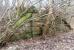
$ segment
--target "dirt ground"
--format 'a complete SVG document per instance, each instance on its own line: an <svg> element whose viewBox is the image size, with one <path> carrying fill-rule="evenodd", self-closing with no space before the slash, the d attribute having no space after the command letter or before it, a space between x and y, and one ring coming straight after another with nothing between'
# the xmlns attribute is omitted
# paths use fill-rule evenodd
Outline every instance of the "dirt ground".
<svg viewBox="0 0 74 50"><path fill-rule="evenodd" d="M48 37L44 39L46 40L37 38L26 40L20 40L16 42L10 43L9 43L4 47L0 49L1 50L74 50L74 31L73 30L67 33L57 33L56 36L52 37Z"/></svg>

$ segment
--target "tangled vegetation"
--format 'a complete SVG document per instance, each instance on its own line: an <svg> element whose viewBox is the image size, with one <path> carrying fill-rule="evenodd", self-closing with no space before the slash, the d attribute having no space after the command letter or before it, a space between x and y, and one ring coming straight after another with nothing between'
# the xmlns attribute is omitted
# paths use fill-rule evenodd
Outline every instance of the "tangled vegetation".
<svg viewBox="0 0 74 50"><path fill-rule="evenodd" d="M28 8L24 7L22 3L21 6L17 7L16 6L14 10L11 10L11 9L6 13L10 13L10 16L5 16L7 17L5 18L3 18L7 20L6 21L8 22L6 26L5 24L5 29L2 33L1 31L2 35L1 37L0 35L0 42L2 46L3 44L1 43L6 43L6 42L18 40L23 39L31 38L37 36L45 36L46 35L51 36L56 34L54 33L61 32L66 32L72 29L71 28L70 26L66 21L64 17L65 16L61 14L64 14L61 12L57 13L60 15L56 15L56 12L53 11L56 10L52 7L48 8L50 7L46 7L46 9L44 10L39 10L34 6L32 6ZM6 19L8 17L10 18L8 19ZM2 22L1 20L0 22Z"/></svg>

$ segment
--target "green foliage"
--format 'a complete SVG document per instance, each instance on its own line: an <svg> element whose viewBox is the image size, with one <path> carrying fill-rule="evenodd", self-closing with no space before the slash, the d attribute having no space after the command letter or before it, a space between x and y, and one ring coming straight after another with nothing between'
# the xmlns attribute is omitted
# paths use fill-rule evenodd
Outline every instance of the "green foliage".
<svg viewBox="0 0 74 50"><path fill-rule="evenodd" d="M22 17L14 24L14 28L20 27L23 22L32 16L32 13L27 13L26 15Z"/></svg>
<svg viewBox="0 0 74 50"><path fill-rule="evenodd" d="M33 13L37 13L37 8L36 10L35 6L32 6L28 9L26 10L23 6L18 8L17 9L17 15L21 18L14 24L14 28L19 27L20 27L23 22L29 18L33 16L32 15Z"/></svg>
<svg viewBox="0 0 74 50"><path fill-rule="evenodd" d="M36 6L32 6L28 9L27 13L37 13L39 11L34 7Z"/></svg>
<svg viewBox="0 0 74 50"><path fill-rule="evenodd" d="M23 7L21 8L20 6L18 10L17 8L17 14L20 18L21 19L17 20L15 24L14 23L14 28L18 28L21 29L18 27L21 27L24 21L25 22L28 18L32 17L33 12L34 13L37 13L37 9L33 6L31 7L26 11L24 10L27 10ZM38 34L37 32L33 32L32 33L31 28L28 29L31 29L23 32L24 33L19 34L15 34L16 37L14 38L19 39L23 39L32 38L33 36L34 34L34 36Z"/></svg>
<svg viewBox="0 0 74 50"><path fill-rule="evenodd" d="M36 6L32 6L29 8L24 8L23 6L18 8L17 9L17 15L21 17L24 16L26 15L24 14L31 13L37 13L39 11L34 7Z"/></svg>
<svg viewBox="0 0 74 50"><path fill-rule="evenodd" d="M32 33L28 31L25 32L21 34L17 34L16 36L16 40L24 39L28 39L34 37L39 36L37 32Z"/></svg>

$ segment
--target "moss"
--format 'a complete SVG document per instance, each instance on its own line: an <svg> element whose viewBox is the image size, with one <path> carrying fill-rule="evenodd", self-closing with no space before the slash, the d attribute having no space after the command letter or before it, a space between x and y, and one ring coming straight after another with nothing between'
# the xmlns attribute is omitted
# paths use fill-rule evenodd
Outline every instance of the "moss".
<svg viewBox="0 0 74 50"><path fill-rule="evenodd" d="M13 40L11 41L14 41L22 39L28 39L32 38L36 36L39 36L39 33L35 31L34 30L32 34L29 29L28 31L27 29L27 31L22 32L24 33L19 33L18 35L18 33L14 35L11 39Z"/></svg>

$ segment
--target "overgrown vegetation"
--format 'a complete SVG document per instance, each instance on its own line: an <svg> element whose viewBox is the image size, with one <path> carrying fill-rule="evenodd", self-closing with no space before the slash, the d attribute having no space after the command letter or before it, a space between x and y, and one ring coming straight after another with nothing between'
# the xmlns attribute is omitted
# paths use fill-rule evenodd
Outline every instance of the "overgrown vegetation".
<svg viewBox="0 0 74 50"><path fill-rule="evenodd" d="M3 33L2 31L2 37L0 39L0 43L11 41L19 40L22 39L26 39L31 38L37 36L43 36L48 35L51 36L56 34L54 33L61 32L66 32L70 30L72 28L70 26L66 21L64 17L65 17L64 14L62 13L61 12L57 13L60 15L57 15L56 14L55 10L56 12L55 7L54 9L51 5L51 8L49 4L49 7L45 7L45 10L39 10L34 6L33 5L30 7L24 7L23 4L23 2L20 7L15 7L15 10L14 11L10 9L7 13L10 12L10 14L9 15L11 16L6 16L11 18L9 19L7 25L5 25L6 29ZM63 14L62 16L61 14L62 14Z"/></svg>

